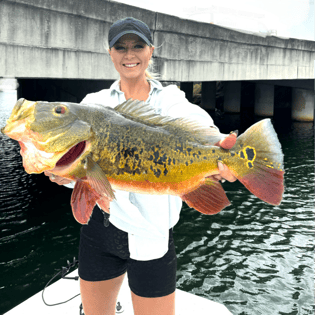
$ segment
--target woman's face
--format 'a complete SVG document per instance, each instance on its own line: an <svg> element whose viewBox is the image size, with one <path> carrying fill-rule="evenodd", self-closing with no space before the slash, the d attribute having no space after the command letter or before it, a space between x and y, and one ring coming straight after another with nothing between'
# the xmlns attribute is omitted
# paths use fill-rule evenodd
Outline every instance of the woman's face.
<svg viewBox="0 0 315 315"><path fill-rule="evenodd" d="M153 52L154 48L149 46L138 36L134 34L126 34L119 39L111 49L109 49L109 53L116 69L119 73L121 78L130 79L140 78L145 76L145 71L147 68Z"/></svg>

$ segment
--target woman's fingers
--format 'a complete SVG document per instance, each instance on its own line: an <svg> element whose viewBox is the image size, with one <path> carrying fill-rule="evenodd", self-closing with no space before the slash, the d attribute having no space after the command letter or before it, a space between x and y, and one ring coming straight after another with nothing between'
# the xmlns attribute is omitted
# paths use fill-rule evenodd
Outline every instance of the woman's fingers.
<svg viewBox="0 0 315 315"><path fill-rule="evenodd" d="M52 173L48 171L44 171L44 174L49 177L50 181L51 181L58 184L59 185L63 185L68 184L72 182L73 181L66 178L60 177L62 176L55 175Z"/></svg>
<svg viewBox="0 0 315 315"><path fill-rule="evenodd" d="M234 145L237 139L237 137L238 131L234 131L228 135L224 139L220 140L217 144L214 145L217 145L223 148L224 149L231 149Z"/></svg>
<svg viewBox="0 0 315 315"><path fill-rule="evenodd" d="M228 180L230 182L235 182L237 179L231 172L227 166L220 162L218 162L218 165L220 176L226 180Z"/></svg>

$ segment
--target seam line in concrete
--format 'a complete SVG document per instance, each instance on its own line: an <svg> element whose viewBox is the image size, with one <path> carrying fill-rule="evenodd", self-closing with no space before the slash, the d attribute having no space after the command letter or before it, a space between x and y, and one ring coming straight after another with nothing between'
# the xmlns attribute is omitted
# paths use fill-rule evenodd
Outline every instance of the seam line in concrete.
<svg viewBox="0 0 315 315"><path fill-rule="evenodd" d="M61 47L52 47L38 46L26 45L13 43L3 42L0 41L0 45L7 46L13 46L27 48L33 49L32 48L38 49L36 48L42 49L55 50L64 51L77 52L90 53L102 55L107 55L106 52L100 52L92 51L88 50L76 49Z"/></svg>

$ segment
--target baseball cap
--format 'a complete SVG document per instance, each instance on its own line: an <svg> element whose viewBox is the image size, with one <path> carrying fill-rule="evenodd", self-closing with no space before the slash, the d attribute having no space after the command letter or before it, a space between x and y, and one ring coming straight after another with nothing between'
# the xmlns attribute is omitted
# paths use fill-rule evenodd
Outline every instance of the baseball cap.
<svg viewBox="0 0 315 315"><path fill-rule="evenodd" d="M110 49L117 41L118 41L120 37L126 34L135 34L137 35L145 41L147 45L153 44L153 43L150 30L146 23L143 22L137 19L130 17L126 17L128 18L121 19L112 24L112 25L109 30L108 39Z"/></svg>

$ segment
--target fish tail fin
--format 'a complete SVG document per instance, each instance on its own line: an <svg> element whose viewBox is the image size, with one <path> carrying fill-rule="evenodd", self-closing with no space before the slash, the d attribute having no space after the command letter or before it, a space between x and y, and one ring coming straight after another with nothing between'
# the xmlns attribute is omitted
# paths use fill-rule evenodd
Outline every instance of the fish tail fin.
<svg viewBox="0 0 315 315"><path fill-rule="evenodd" d="M273 205L279 205L282 199L284 188L283 154L279 140L270 119L264 119L247 129L237 140L231 151L237 154L237 162L229 167L231 171L244 186L257 197L266 202Z"/></svg>

